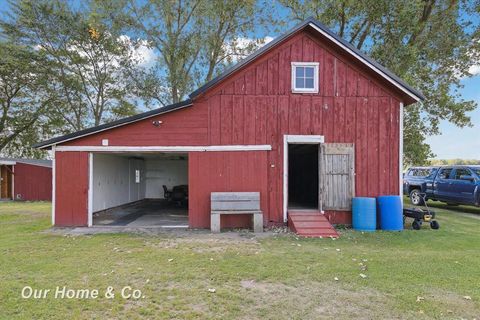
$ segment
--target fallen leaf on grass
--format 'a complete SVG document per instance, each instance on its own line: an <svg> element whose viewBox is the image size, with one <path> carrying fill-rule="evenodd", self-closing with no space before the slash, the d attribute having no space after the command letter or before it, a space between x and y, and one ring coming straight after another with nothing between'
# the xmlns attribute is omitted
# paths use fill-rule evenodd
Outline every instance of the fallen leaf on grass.
<svg viewBox="0 0 480 320"><path fill-rule="evenodd" d="M473 299L469 296L463 296L464 299L468 300L472 300Z"/></svg>
<svg viewBox="0 0 480 320"><path fill-rule="evenodd" d="M425 300L425 298L420 296L417 296L416 302L420 302L424 300Z"/></svg>
<svg viewBox="0 0 480 320"><path fill-rule="evenodd" d="M168 262L171 262L175 259L170 258L169 260L168 258Z"/></svg>
<svg viewBox="0 0 480 320"><path fill-rule="evenodd" d="M365 279L366 277L367 279L367 275L366 275L362 273L358 275L360 276L360 277Z"/></svg>
<svg viewBox="0 0 480 320"><path fill-rule="evenodd" d="M335 282L336 281L339 281L339 278L338 277L334 277Z"/></svg>
<svg viewBox="0 0 480 320"><path fill-rule="evenodd" d="M216 289L212 288L210 288L209 287L208 292L213 293L217 292L216 291Z"/></svg>

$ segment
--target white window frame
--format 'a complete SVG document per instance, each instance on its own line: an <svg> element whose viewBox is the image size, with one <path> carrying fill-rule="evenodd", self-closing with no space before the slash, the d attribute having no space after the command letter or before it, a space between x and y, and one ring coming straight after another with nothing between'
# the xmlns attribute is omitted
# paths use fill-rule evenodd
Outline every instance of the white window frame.
<svg viewBox="0 0 480 320"><path fill-rule="evenodd" d="M319 63L317 62L291 62L291 76L292 92L295 93L318 93L319 83ZM296 88L296 68L298 67L313 67L314 69L314 88Z"/></svg>

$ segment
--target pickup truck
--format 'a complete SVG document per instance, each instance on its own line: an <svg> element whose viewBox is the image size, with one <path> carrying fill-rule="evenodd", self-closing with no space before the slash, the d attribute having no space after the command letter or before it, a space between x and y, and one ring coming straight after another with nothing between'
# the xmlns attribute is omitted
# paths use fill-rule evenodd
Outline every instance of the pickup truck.
<svg viewBox="0 0 480 320"><path fill-rule="evenodd" d="M412 167L404 174L403 183L403 190L404 194L409 196L410 200L413 205L424 205L423 193L426 200L442 201L450 205L471 205L480 206L480 166L465 166L460 166L419 167Z"/></svg>

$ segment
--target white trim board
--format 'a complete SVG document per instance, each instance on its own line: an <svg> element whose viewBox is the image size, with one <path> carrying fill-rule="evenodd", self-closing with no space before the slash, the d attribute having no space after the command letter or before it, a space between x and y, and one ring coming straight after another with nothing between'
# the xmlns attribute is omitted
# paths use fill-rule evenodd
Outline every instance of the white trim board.
<svg viewBox="0 0 480 320"><path fill-rule="evenodd" d="M318 135L284 135L283 150L283 216L284 222L287 222L288 200L288 144L320 144L324 143L324 136Z"/></svg>
<svg viewBox="0 0 480 320"><path fill-rule="evenodd" d="M225 145L223 146L57 146L55 151L66 152L70 151L83 152L201 152L224 151L268 151L272 150L272 145Z"/></svg>
<svg viewBox="0 0 480 320"><path fill-rule="evenodd" d="M381 70L371 63L364 58L360 56L352 50L330 35L312 23L308 24L313 28L319 32L324 36L336 44L356 58L361 62L370 68L403 92L405 93L416 101L421 101L418 97L410 92L400 85L396 81L386 74Z"/></svg>
<svg viewBox="0 0 480 320"><path fill-rule="evenodd" d="M8 161L4 160L6 161L0 161L0 165L16 165L17 162L13 161Z"/></svg>

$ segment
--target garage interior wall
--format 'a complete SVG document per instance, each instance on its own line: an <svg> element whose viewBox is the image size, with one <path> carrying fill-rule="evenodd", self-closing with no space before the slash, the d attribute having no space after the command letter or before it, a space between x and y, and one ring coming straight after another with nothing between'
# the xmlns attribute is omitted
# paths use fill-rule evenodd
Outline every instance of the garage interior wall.
<svg viewBox="0 0 480 320"><path fill-rule="evenodd" d="M129 158L128 157L102 154L93 154L93 210L94 212L117 206L131 202L137 201L145 198L145 164L143 159ZM140 182L136 183L136 170L140 170Z"/></svg>
<svg viewBox="0 0 480 320"><path fill-rule="evenodd" d="M184 185L188 184L188 160L186 159L145 159L146 175L146 198L164 198L163 184L164 186L165 184L170 191L174 185Z"/></svg>

